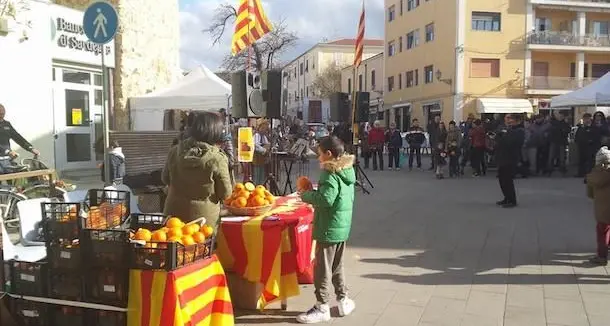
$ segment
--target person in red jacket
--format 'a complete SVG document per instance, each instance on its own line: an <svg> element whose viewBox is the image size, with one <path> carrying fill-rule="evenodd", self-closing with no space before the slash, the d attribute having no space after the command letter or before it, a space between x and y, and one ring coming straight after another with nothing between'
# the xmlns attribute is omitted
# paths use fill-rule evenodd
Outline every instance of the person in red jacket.
<svg viewBox="0 0 610 326"><path fill-rule="evenodd" d="M385 140L385 132L381 125L380 121L375 121L374 126L369 132L368 138L369 150L370 154L373 159L373 170L378 170L378 160L379 162L379 169L383 170L384 163L383 156L383 151Z"/></svg>
<svg viewBox="0 0 610 326"><path fill-rule="evenodd" d="M472 148L471 157L471 162L475 177L486 173L485 155L486 145L486 132L481 120L478 119L474 121L474 127L470 129L468 137L471 139Z"/></svg>

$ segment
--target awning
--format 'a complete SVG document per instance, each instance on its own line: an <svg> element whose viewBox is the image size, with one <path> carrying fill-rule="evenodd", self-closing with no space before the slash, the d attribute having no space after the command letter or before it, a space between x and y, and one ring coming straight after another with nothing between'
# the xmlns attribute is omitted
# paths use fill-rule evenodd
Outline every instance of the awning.
<svg viewBox="0 0 610 326"><path fill-rule="evenodd" d="M496 98L495 98L479 98L477 101L477 111L480 113L500 114L513 113L533 113L533 108L529 100L525 99Z"/></svg>

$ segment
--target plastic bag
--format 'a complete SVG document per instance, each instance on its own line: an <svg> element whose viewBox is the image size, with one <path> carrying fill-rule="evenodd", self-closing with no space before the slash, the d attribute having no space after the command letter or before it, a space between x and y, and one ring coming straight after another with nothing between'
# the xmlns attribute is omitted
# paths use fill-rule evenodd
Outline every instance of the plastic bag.
<svg viewBox="0 0 610 326"><path fill-rule="evenodd" d="M401 152L399 160L399 165L401 168L405 165L408 160L408 156L407 152Z"/></svg>

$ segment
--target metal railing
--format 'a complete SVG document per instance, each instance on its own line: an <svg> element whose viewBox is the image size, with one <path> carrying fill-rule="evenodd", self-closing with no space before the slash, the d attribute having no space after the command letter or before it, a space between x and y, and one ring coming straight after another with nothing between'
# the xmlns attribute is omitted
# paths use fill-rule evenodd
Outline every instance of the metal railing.
<svg viewBox="0 0 610 326"><path fill-rule="evenodd" d="M561 90L572 90L580 88L588 85L594 81L598 78L585 78L581 79L569 77L562 77L540 76L532 76L525 79L527 89Z"/></svg>
<svg viewBox="0 0 610 326"><path fill-rule="evenodd" d="M547 45L563 45L568 46L591 47L610 47L610 35L596 35L592 34L578 35L570 32L548 31L530 32L526 38L528 44Z"/></svg>

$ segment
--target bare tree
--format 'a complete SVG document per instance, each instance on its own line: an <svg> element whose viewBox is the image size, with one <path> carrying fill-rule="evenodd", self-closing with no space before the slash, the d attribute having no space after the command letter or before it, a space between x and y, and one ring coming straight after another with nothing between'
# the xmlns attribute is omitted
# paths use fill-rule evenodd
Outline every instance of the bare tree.
<svg viewBox="0 0 610 326"><path fill-rule="evenodd" d="M337 92L341 92L341 72L343 67L340 66L335 63L331 63L328 67L321 72L314 80L312 85L315 93L319 98L330 98L331 94Z"/></svg>
<svg viewBox="0 0 610 326"><path fill-rule="evenodd" d="M298 36L295 32L288 30L284 20L272 23L273 27L271 31L255 42L251 47L251 51L243 50L234 56L230 54L225 57L222 64L222 68L231 71L242 69L249 65L259 70L272 69L278 67L277 58L291 48L295 46L298 40ZM203 32L208 33L213 37L213 45L218 45L229 28L230 29L237 15L237 10L231 4L222 4L217 9L211 23Z"/></svg>

